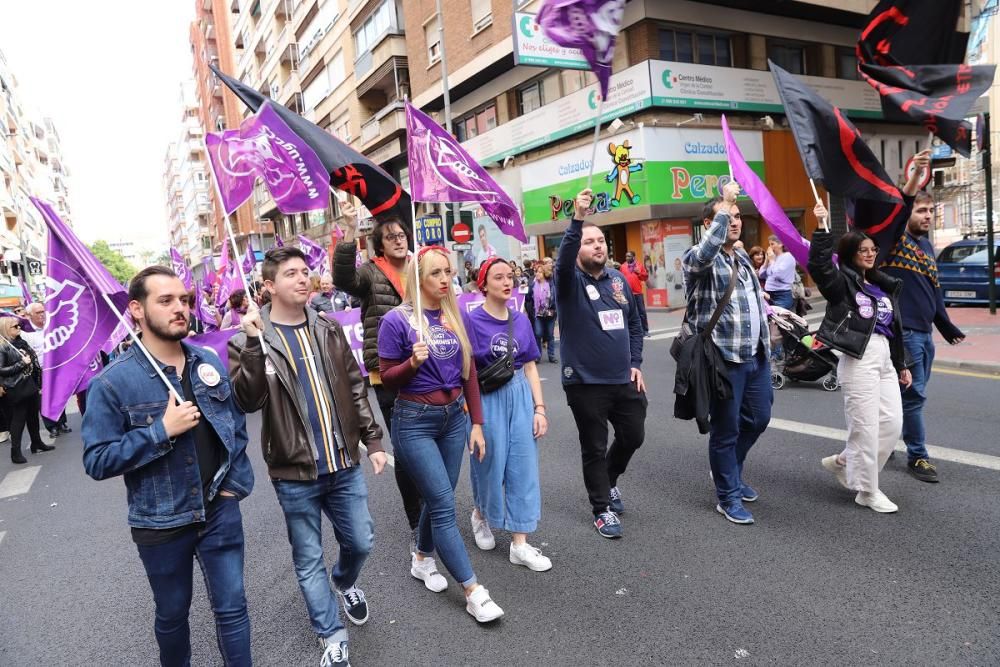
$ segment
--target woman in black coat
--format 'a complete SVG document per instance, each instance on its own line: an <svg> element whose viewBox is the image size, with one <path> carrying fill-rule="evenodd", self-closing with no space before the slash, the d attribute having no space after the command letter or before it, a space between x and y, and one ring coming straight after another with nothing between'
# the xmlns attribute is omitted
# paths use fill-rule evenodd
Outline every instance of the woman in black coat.
<svg viewBox="0 0 1000 667"><path fill-rule="evenodd" d="M0 321L0 379L5 389L5 395L1 400L5 401L10 420L11 460L16 464L27 463L21 451L21 439L26 425L28 429L32 453L55 449L42 441L39 430L41 373L41 368L35 353L28 343L21 338L21 324L17 318L3 317ZM32 382L31 391L22 396L15 396L19 392L17 385L26 381Z"/></svg>
<svg viewBox="0 0 1000 667"><path fill-rule="evenodd" d="M899 438L902 428L901 384L908 387L912 380L906 361L898 299L902 285L900 281L874 269L878 248L869 236L855 229L842 236L838 245L838 263L833 262L833 238L829 232L817 231L813 236L809 255L808 270L828 303L824 319L816 335L821 343L842 353L838 368L838 377L843 388L848 436L844 452L822 459L822 466L835 475L842 486L857 492L855 503L881 513L895 512L899 508L879 489L879 474ZM815 212L818 218L826 218L826 209L818 204Z"/></svg>

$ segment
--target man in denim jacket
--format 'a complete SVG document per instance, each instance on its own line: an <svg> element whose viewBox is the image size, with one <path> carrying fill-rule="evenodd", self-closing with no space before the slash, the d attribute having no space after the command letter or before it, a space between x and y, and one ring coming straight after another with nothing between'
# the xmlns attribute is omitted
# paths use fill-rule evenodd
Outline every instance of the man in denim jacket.
<svg viewBox="0 0 1000 667"><path fill-rule="evenodd" d="M253 488L253 472L245 450L248 441L245 418L235 403L226 369L215 353L185 343L190 306L182 281L167 267L151 266L136 274L129 287L129 312L141 328L143 344L184 402L177 404L143 351L133 345L89 383L88 408L83 421L84 463L88 475L99 480L123 474L127 490L129 526L151 586L156 607L155 630L162 665L190 665L191 655L188 615L192 596L193 561L197 555L212 603L220 649L226 665L251 665L250 626L243 583L244 537L239 503Z"/></svg>

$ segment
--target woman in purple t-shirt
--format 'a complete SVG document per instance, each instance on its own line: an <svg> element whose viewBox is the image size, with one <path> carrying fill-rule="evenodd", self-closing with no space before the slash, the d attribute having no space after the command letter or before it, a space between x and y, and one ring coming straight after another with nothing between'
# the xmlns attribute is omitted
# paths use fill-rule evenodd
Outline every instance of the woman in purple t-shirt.
<svg viewBox="0 0 1000 667"><path fill-rule="evenodd" d="M488 551L496 546L490 527L501 528L512 533L509 562L537 571L551 570L551 561L536 548L527 543L527 534L536 531L541 503L536 439L545 434L548 426L541 386L535 362L539 354L529 319L522 313L507 308L515 283L513 268L505 259L495 257L486 260L480 268L477 285L486 298L483 306L463 314L478 373L510 353L515 371L514 377L497 389L483 394L484 432L488 445L487 455L479 461L472 458L470 472L475 507L470 518L477 546Z"/></svg>
<svg viewBox="0 0 1000 667"><path fill-rule="evenodd" d="M411 563L411 575L423 581L428 590L441 593L448 583L438 572L431 554L436 551L449 572L463 586L467 602L466 610L483 624L503 616L503 610L491 600L487 589L478 583L457 525L454 492L460 473L465 447L482 461L486 448L482 430L483 419L476 372L471 356L471 347L451 286L452 271L446 249L433 246L421 249L405 269L404 302L383 316L379 327L378 348L381 379L387 389L399 392L394 407L390 432L396 456L401 459L424 500L418 528L416 550ZM414 295L419 288L421 313L414 307Z"/></svg>

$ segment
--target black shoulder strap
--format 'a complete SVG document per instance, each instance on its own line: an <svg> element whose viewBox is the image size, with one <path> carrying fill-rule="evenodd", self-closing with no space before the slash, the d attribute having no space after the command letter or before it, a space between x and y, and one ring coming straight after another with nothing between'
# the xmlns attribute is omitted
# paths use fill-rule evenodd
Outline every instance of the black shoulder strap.
<svg viewBox="0 0 1000 667"><path fill-rule="evenodd" d="M702 333L703 336L708 337L714 329L723 312L729 303L734 290L737 278L738 266L738 259L734 254L733 261L733 266L728 287L726 291L712 315L706 328Z"/></svg>

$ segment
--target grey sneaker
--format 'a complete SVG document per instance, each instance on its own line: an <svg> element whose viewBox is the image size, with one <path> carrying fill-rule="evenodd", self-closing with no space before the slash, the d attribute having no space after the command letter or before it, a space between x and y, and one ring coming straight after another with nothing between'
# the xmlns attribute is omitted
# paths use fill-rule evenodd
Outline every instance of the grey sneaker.
<svg viewBox="0 0 1000 667"><path fill-rule="evenodd" d="M347 641L335 641L327 643L324 639L324 652L321 658L320 667L350 667Z"/></svg>
<svg viewBox="0 0 1000 667"><path fill-rule="evenodd" d="M486 520L480 517L478 519L475 510L470 518L475 540L478 548L482 550L491 550L495 548L495 539Z"/></svg>

